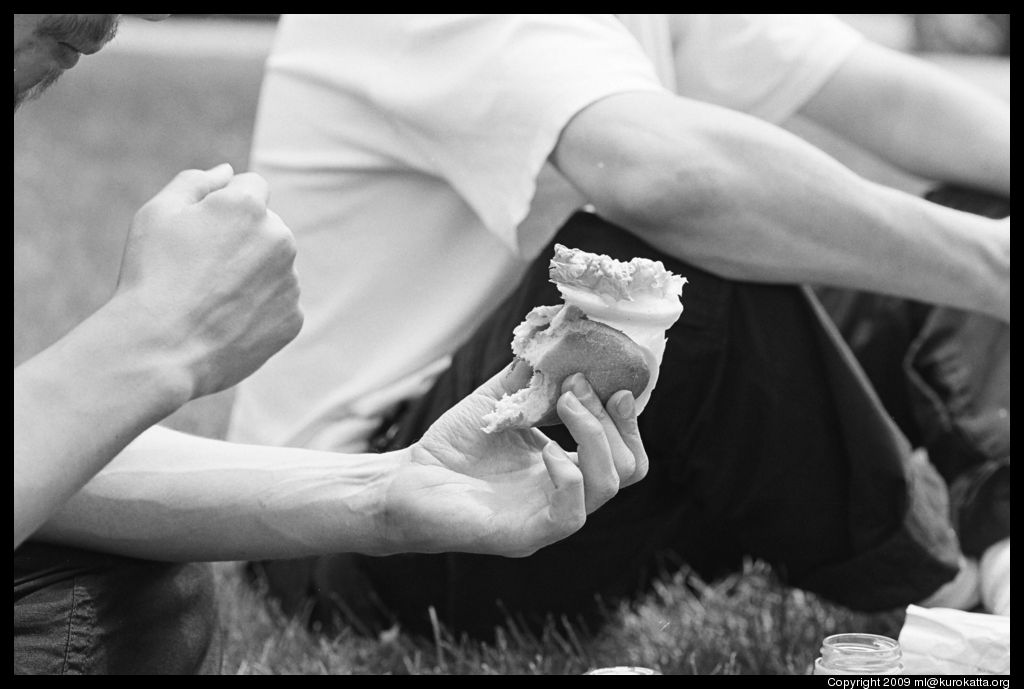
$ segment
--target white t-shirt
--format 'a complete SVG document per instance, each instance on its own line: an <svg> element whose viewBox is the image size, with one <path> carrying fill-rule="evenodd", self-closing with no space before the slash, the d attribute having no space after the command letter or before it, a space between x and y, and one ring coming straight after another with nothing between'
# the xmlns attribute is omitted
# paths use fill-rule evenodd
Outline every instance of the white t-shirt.
<svg viewBox="0 0 1024 689"><path fill-rule="evenodd" d="M361 452L385 415L397 402L424 392L487 313L514 289L526 267L553 235L562 219L584 202L546 162L564 125L584 107L606 96L629 91L667 89L778 121L795 111L832 73L860 39L851 29L826 15L285 15L266 69L254 136L251 165L271 183L271 205L296 234L305 324L299 336L238 388L228 437L233 441Z"/></svg>

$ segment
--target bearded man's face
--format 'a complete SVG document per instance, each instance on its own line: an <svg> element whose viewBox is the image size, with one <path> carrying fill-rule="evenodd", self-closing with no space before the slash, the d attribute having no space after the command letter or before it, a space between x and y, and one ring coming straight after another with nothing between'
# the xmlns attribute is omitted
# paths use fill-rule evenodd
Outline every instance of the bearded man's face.
<svg viewBox="0 0 1024 689"><path fill-rule="evenodd" d="M14 19L14 104L15 110L23 103L37 96L56 81L65 70L74 66L81 55L95 53L114 37L121 14L15 14Z"/></svg>

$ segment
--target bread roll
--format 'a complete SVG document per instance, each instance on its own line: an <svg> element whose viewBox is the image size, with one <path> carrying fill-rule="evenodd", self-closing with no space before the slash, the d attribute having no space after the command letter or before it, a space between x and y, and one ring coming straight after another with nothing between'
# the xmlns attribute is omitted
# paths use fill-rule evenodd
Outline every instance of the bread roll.
<svg viewBox="0 0 1024 689"><path fill-rule="evenodd" d="M626 262L557 244L549 268L550 279L557 286L564 304L536 307L514 331L512 348L515 359L506 384L514 392L497 401L494 411L483 418L487 433L507 429L559 424L555 407L564 378L576 372L583 373L604 404L618 390L629 389L636 399L636 414L643 412L657 381L668 330L682 314L681 294L686 279L667 270L661 262L639 257Z"/></svg>
<svg viewBox="0 0 1024 689"><path fill-rule="evenodd" d="M577 372L582 373L603 403L619 390L628 389L637 397L646 387L651 375L644 351L625 334L609 326L590 320L577 306L541 306L530 312L524 322L515 329L513 341L514 363L509 373L509 385L518 391L499 400L493 412L484 418L484 431L491 432L512 428L554 425L561 422L555 409L564 379Z"/></svg>

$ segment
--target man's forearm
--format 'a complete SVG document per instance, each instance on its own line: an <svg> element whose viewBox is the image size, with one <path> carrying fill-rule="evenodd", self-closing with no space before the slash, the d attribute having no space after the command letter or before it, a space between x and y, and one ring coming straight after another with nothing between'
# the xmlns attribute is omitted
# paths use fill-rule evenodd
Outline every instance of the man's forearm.
<svg viewBox="0 0 1024 689"><path fill-rule="evenodd" d="M48 521L37 533L37 539L134 557L168 561L208 561L285 558L349 551L384 554L389 551L388 536L381 528L387 484L399 459L399 453L354 455L236 444L196 437L157 426L141 435Z"/></svg>
<svg viewBox="0 0 1024 689"><path fill-rule="evenodd" d="M1010 196L1010 104L945 70L915 57L868 43L856 50L821 89L803 107L800 114L895 165L926 179L957 184Z"/></svg>
<svg viewBox="0 0 1024 689"><path fill-rule="evenodd" d="M176 409L189 398L188 381L155 333L147 333L139 318L132 318L125 304L110 302L58 342L14 370L14 527L16 548L56 509L141 432Z"/></svg>
<svg viewBox="0 0 1024 689"><path fill-rule="evenodd" d="M661 94L623 94L600 101L580 113L563 132L554 161L609 219L639 233L654 246L727 277L764 282L815 283L874 291L984 312L1009 321L1009 225L948 209L862 179L830 157L788 132L740 113Z"/></svg>

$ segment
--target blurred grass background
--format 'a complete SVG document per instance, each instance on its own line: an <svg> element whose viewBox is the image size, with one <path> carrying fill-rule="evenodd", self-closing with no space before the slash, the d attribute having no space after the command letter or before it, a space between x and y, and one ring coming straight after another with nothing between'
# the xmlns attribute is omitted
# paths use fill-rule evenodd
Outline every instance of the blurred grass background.
<svg viewBox="0 0 1024 689"><path fill-rule="evenodd" d="M123 242L135 211L182 169L229 162L238 170L245 170L263 61L272 39L273 22L176 18L155 26L127 20L112 46L84 60L38 101L25 104L14 120L14 365L54 342L108 299L115 285ZM665 673L794 674L806 671L825 635L842 631L869 631L897 636L903 611L859 615L779 585L768 569L755 563L742 575L710 585L679 575L667 579L635 607L615 610L611 623L592 638L558 620L538 639L509 626L492 645L453 639L440 628L432 639L414 639L396 629L377 640L360 639L350 632L329 639L283 617L244 581L234 563L217 564L226 646L224 673L257 674L317 673L516 674L578 673L595 666L633 664L660 668ZM164 422L171 427L211 437L222 437L231 400L230 391L191 403ZM1009 59L932 56L1009 99ZM842 149L837 142L818 142L862 173L912 191L921 183ZM893 47L908 47L907 24L863 14L852 21Z"/></svg>
<svg viewBox="0 0 1024 689"><path fill-rule="evenodd" d="M190 167L207 168L228 161L239 171L246 169L266 41L250 54L181 49L172 60L165 51L136 49L121 35L105 51L84 58L39 100L25 104L14 118L14 365L54 342L109 298L116 283L124 240L135 212L179 171ZM224 433L230 392L194 402L169 420L168 425L210 436ZM128 20L120 32L128 37L137 26ZM172 37L165 37L169 48L174 48Z"/></svg>

